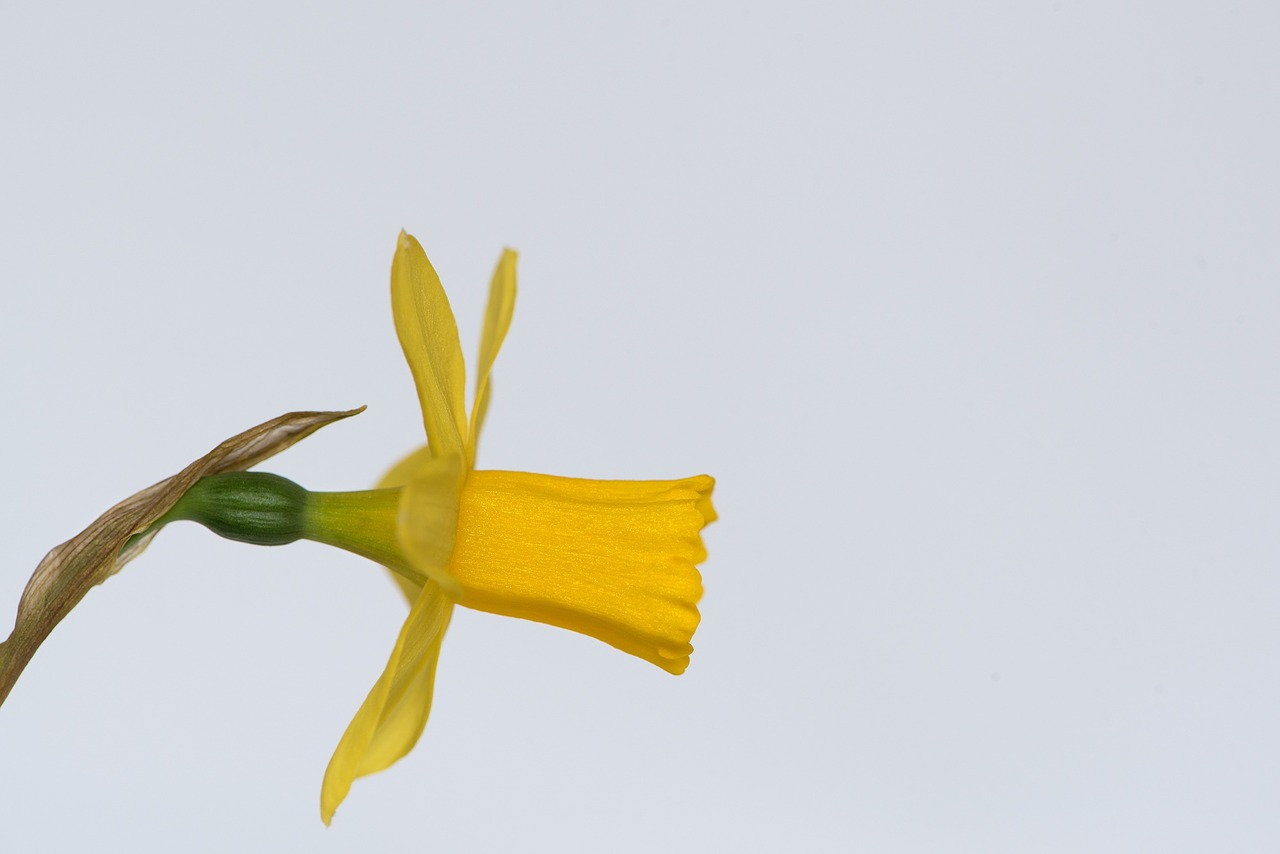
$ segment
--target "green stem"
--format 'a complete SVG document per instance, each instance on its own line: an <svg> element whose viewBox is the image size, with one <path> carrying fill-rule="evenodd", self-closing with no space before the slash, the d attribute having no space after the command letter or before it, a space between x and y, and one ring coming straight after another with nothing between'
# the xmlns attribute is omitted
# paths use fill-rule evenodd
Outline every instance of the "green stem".
<svg viewBox="0 0 1280 854"><path fill-rule="evenodd" d="M270 473L252 472L228 472L199 479L154 527L181 520L194 521L225 538L257 545L284 545L302 538L344 549L378 563L416 583L424 583L424 576L410 565L397 544L396 527L401 489L388 489L340 493L312 493L288 479Z"/></svg>
<svg viewBox="0 0 1280 854"><path fill-rule="evenodd" d="M419 584L425 583L425 576L411 566L399 547L396 532L401 488L339 493L309 493L303 536L307 539L343 549L374 561Z"/></svg>
<svg viewBox="0 0 1280 854"><path fill-rule="evenodd" d="M304 537L309 493L296 483L274 474L251 472L227 472L202 478L189 489L161 521L165 522L183 520L198 522L224 538L256 545L285 545Z"/></svg>

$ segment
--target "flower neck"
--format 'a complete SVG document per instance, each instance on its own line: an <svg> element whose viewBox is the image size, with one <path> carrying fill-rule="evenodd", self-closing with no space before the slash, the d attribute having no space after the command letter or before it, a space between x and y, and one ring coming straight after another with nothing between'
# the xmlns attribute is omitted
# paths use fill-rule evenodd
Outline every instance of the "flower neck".
<svg viewBox="0 0 1280 854"><path fill-rule="evenodd" d="M312 492L281 476L259 472L231 472L205 477L195 483L156 527L172 521L195 521L224 538L256 545L284 545L302 538L340 548L374 561L420 585L426 579L408 563L397 542L396 528L401 488L336 493Z"/></svg>

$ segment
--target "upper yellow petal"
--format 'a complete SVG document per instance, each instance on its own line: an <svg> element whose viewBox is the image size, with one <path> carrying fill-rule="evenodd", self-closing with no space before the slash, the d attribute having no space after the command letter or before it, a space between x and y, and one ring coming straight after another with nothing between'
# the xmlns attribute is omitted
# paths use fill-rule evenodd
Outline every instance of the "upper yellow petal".
<svg viewBox="0 0 1280 854"><path fill-rule="evenodd" d="M467 445L468 467L474 467L479 434L487 411L490 388L489 379L492 367L510 326L513 315L516 295L516 271L517 253L509 248L504 250L495 269L491 282L477 365L475 401L472 408L470 428Z"/></svg>
<svg viewBox="0 0 1280 854"><path fill-rule="evenodd" d="M454 316L439 278L418 241L402 231L392 265L391 282L393 316L398 337L415 382L430 447L435 455L464 453L467 428L465 405L465 367Z"/></svg>
<svg viewBox="0 0 1280 854"><path fill-rule="evenodd" d="M427 582L402 627L386 667L344 733L326 770L321 793L322 820L328 825L356 778L383 770L408 753L420 737L430 712L435 672L442 639L454 606L436 584Z"/></svg>
<svg viewBox="0 0 1280 854"><path fill-rule="evenodd" d="M413 473L421 467L433 457L429 446L424 445L404 456L398 461L380 478L375 487L376 489L395 488L404 486L411 480Z"/></svg>

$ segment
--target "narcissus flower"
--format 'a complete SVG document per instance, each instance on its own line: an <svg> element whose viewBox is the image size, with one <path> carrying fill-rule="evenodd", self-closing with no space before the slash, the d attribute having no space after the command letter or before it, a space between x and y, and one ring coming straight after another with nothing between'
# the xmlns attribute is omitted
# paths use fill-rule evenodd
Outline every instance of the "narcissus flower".
<svg viewBox="0 0 1280 854"><path fill-rule="evenodd" d="M438 656L454 605L543 622L587 634L678 675L687 668L703 585L696 565L706 558L699 531L716 517L710 499L714 481L706 475L665 481L599 481L515 472L473 470L477 443L489 402L490 372L512 319L516 286L516 253L504 251L492 279L476 371L474 403L468 420L464 402L465 370L455 320L440 280L417 240L402 232L392 265L391 286L395 327L417 388L428 444L395 464L372 494L313 494L310 537L359 552L390 566L413 603L384 670L346 730L327 769L322 788L322 817L327 824L357 778L386 768L406 754L419 739L429 715Z"/></svg>
<svg viewBox="0 0 1280 854"><path fill-rule="evenodd" d="M232 438L176 475L114 506L80 534L50 552L37 568L21 598L14 630L0 646L0 704L43 640L93 586L118 571L170 521L195 520L224 537L259 545L282 545L303 538L335 545L390 568L412 605L384 669L343 735L324 775L321 814L327 824L357 778L387 768L413 748L428 721L439 649L455 605L548 623L589 635L678 675L688 667L702 587L697 565L706 557L699 532L716 517L710 499L714 481L706 475L663 481L604 481L474 469L476 447L489 401L491 369L513 317L516 253L504 252L493 276L477 365L474 403L468 418L464 403L465 369L453 314L438 277L416 239L401 233L393 262L391 284L395 328L416 384L428 444L394 465L374 491L315 494L275 474L245 471L321 427L361 411L289 413Z"/></svg>

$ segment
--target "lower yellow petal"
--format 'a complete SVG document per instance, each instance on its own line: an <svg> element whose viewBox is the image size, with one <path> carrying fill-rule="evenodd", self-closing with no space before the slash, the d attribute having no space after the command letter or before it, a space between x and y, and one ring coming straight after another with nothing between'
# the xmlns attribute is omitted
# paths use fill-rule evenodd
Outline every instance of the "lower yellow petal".
<svg viewBox="0 0 1280 854"><path fill-rule="evenodd" d="M436 584L428 582L415 602L401 630L387 665L346 730L327 768L322 786L321 807L322 818L327 826L355 779L385 769L408 753L420 737L430 712L435 674L441 643L452 612L453 605Z"/></svg>
<svg viewBox="0 0 1280 854"><path fill-rule="evenodd" d="M707 557L699 532L715 515L709 498L715 481L705 475L676 481L598 481L499 471L472 471L468 476L462 494L450 572L461 588L459 603L476 609L543 622L587 634L677 674L687 667L699 614L696 606L703 589L696 565Z"/></svg>

